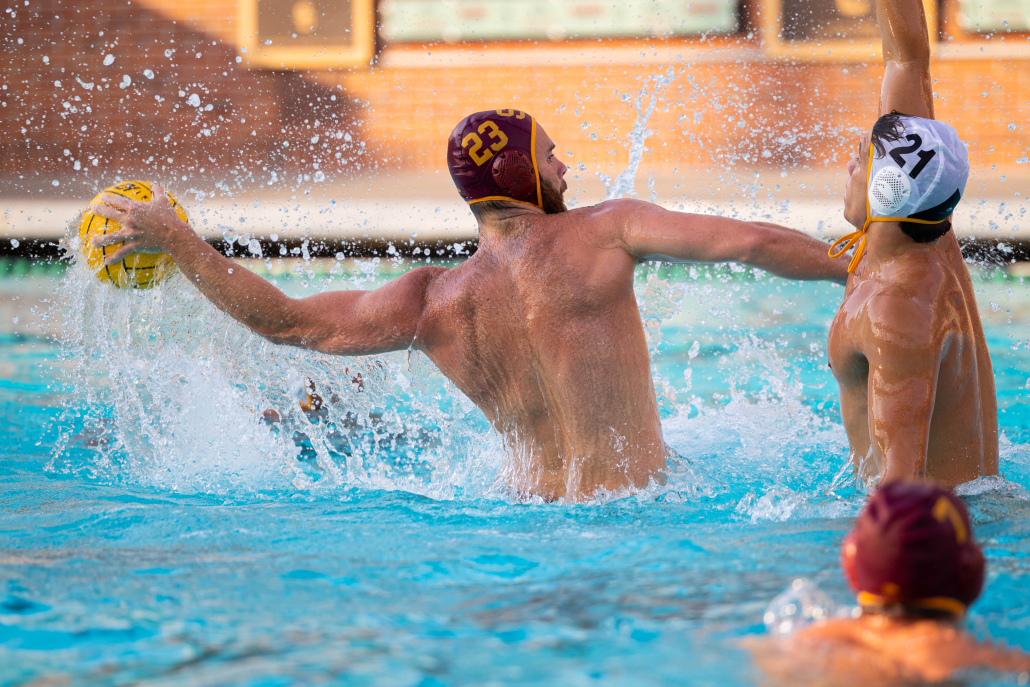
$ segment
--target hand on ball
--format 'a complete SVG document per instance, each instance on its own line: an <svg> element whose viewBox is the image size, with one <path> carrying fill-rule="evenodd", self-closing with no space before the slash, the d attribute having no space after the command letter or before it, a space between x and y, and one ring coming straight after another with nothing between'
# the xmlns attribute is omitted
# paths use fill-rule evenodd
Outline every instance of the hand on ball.
<svg viewBox="0 0 1030 687"><path fill-rule="evenodd" d="M189 226L178 217L164 189L156 184L153 188L153 199L149 202L142 202L111 194L103 194L92 207L94 214L111 220L121 225L121 230L93 238L93 246L100 247L120 242L124 244L115 252L107 256L104 263L111 265L134 253L158 253L167 252L166 248L172 236L184 230L189 230Z"/></svg>

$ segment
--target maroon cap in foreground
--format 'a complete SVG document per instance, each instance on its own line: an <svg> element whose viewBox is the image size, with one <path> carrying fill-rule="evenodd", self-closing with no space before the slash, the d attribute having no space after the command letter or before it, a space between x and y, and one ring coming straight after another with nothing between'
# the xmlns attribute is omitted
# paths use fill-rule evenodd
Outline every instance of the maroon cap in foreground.
<svg viewBox="0 0 1030 687"><path fill-rule="evenodd" d="M883 606L901 604L914 608L945 612L961 616L983 589L984 558L975 540L965 506L952 492L931 483L898 481L881 486L868 502L859 517L854 528L845 539L841 550L842 564L851 586L862 606Z"/></svg>
<svg viewBox="0 0 1030 687"><path fill-rule="evenodd" d="M460 194L468 203L496 200L512 201L529 204L539 208L543 207L536 153L536 129L534 119L522 111L509 109L473 113L461 121L452 132L448 142L447 158L449 171Z"/></svg>

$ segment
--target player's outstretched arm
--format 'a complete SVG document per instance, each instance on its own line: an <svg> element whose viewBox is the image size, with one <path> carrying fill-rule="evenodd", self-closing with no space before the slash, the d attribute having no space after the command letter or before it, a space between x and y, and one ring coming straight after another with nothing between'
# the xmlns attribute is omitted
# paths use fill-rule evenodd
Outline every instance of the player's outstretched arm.
<svg viewBox="0 0 1030 687"><path fill-rule="evenodd" d="M93 209L96 214L114 220L123 226L122 230L93 239L97 246L125 242L120 249L106 259L111 264L134 252L166 252L174 259L180 269L212 303L261 336L272 341L340 355L363 355L407 348L413 341L421 315L427 286L442 269L428 267L414 270L374 291L335 291L300 299L291 298L262 278L221 255L175 215L163 189L155 186L152 202L144 203L106 194Z"/></svg>
<svg viewBox="0 0 1030 687"><path fill-rule="evenodd" d="M655 259L678 262L721 262L734 261L760 268L782 277L791 279L835 281L842 284L846 282L848 261L842 258L828 258L826 243L803 233L770 223L741 221L717 216L673 212L647 202L625 200L613 201L616 224L621 230L621 241L625 250L639 260Z"/></svg>
<svg viewBox="0 0 1030 687"><path fill-rule="evenodd" d="M895 111L909 115L932 119L934 115L931 77L929 70L930 49L926 22L922 0L876 0L877 19L882 38L883 56L886 68L880 96L879 115Z"/></svg>

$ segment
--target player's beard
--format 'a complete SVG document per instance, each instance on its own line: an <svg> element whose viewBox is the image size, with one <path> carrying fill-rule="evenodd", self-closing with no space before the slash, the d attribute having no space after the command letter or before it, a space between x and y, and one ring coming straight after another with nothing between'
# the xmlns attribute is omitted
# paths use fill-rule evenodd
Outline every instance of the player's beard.
<svg viewBox="0 0 1030 687"><path fill-rule="evenodd" d="M564 202L563 195L559 189L551 187L548 183L542 183L541 188L543 207L542 209L548 214L558 214L568 211Z"/></svg>

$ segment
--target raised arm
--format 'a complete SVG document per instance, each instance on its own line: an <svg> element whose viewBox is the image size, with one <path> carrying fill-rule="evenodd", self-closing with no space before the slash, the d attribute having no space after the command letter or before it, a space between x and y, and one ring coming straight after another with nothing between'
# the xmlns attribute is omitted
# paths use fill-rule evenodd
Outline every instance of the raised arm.
<svg viewBox="0 0 1030 687"><path fill-rule="evenodd" d="M922 0L876 0L877 21L881 32L885 73L882 85L879 108L879 115L897 111L903 114L934 119L932 84L929 69L930 49L926 22Z"/></svg>
<svg viewBox="0 0 1030 687"><path fill-rule="evenodd" d="M869 314L868 329L859 336L859 347L868 360L868 429L873 456L879 464L884 466L881 482L924 477L927 452L939 372L939 352L930 339L932 311L903 295L872 298L867 306Z"/></svg>
<svg viewBox="0 0 1030 687"><path fill-rule="evenodd" d="M715 216L674 212L643 201L622 200L607 202L623 247L638 260L654 259L677 262L721 262L734 261L760 268L785 278L809 280L818 279L845 283L847 278L847 260L828 258L826 244L801 232L765 222L747 222Z"/></svg>
<svg viewBox="0 0 1030 687"><path fill-rule="evenodd" d="M427 267L414 270L374 291L333 291L301 299L291 298L262 278L221 255L175 215L162 188L155 186L151 203L136 202L119 196L105 195L93 209L96 214L116 221L124 227L121 231L92 239L95 246L101 246L123 241L123 246L106 259L113 263L134 252L166 252L174 259L179 268L213 304L259 335L272 341L340 355L362 355L405 349L412 343L422 311L428 284L443 269Z"/></svg>

